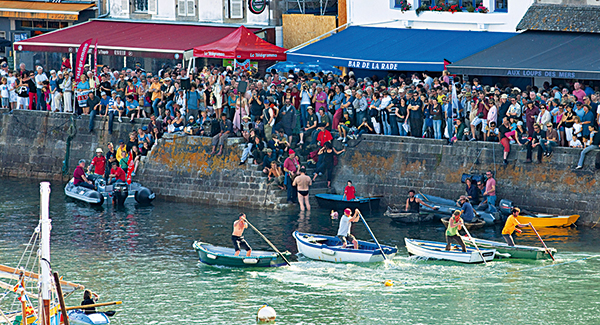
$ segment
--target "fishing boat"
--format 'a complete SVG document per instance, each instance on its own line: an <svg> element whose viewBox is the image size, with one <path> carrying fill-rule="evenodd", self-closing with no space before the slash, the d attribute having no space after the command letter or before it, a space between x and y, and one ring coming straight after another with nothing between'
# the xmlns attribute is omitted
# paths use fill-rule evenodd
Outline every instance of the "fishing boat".
<svg viewBox="0 0 600 325"><path fill-rule="evenodd" d="M473 242L481 249L494 249L497 251L496 258L507 257L518 259L531 259L535 260L544 259L550 259L552 258L548 252L544 248L538 247L520 245L510 246L503 242L499 242L475 238L470 238L466 236L462 236L463 242L468 246L474 246ZM556 254L557 250L553 248L548 248L553 257Z"/></svg>
<svg viewBox="0 0 600 325"><path fill-rule="evenodd" d="M108 317L105 313L97 313L87 314L81 310L75 310L68 312L69 322L75 325L90 325L107 324L111 323Z"/></svg>
<svg viewBox="0 0 600 325"><path fill-rule="evenodd" d="M420 210L428 213L432 213L440 218L451 215L456 210L460 210L456 203L456 201L435 196L431 195L425 195L421 193L416 195L416 196L424 202L433 207L437 208L437 210L431 209L421 204ZM501 221L497 212L491 213L483 211L478 210L474 210L478 217L484 220L486 225L490 226Z"/></svg>
<svg viewBox="0 0 600 325"><path fill-rule="evenodd" d="M127 202L135 202L146 205L151 203L155 198L155 194L149 189L136 182L129 184L122 182L118 182L108 186L105 181L101 176L95 175L89 175L88 179L94 183L97 190L90 189L83 187L74 185L73 177L65 186L64 192L67 197L94 205L112 204L121 206Z"/></svg>
<svg viewBox="0 0 600 325"><path fill-rule="evenodd" d="M329 194L315 194L319 207L326 209L340 211L349 208L353 210L357 208L364 211L377 210L379 209L380 201L381 197L358 197L353 200L347 200L343 199L343 195Z"/></svg>
<svg viewBox="0 0 600 325"><path fill-rule="evenodd" d="M381 262L385 259L381 251L376 243L362 241L358 240L358 249L354 249L352 243L348 243L347 248L342 248L342 242L338 237L332 236L304 233L296 231L292 234L296 241L299 253L310 259L332 262ZM397 253L397 247L381 245L383 251L388 259L392 259Z"/></svg>
<svg viewBox="0 0 600 325"><path fill-rule="evenodd" d="M243 268L244 267L277 267L287 265L286 261L278 253L267 251L252 250L251 256L247 258L243 251L239 256L235 256L235 250L231 248L216 246L203 242L195 241L192 246L198 254L200 261L209 265L214 265ZM292 254L287 251L281 253L286 259Z"/></svg>
<svg viewBox="0 0 600 325"><path fill-rule="evenodd" d="M464 222L464 226L469 230L475 229L482 228L486 226L486 222L482 220L479 220L475 222ZM441 219L441 221L447 229L448 226L450 217L445 217Z"/></svg>
<svg viewBox="0 0 600 325"><path fill-rule="evenodd" d="M558 215L538 213L525 210L522 208L518 219L520 223L526 224L531 222L533 226L537 228L552 227L568 227L574 225L581 215ZM508 200L504 199L500 201L499 208L503 215L507 216L511 215L514 204Z"/></svg>
<svg viewBox="0 0 600 325"><path fill-rule="evenodd" d="M470 264L475 263L482 263L483 261L481 254L485 259L485 261L490 261L494 259L496 253L496 249L480 249L481 255L475 248L467 247L467 252L462 252L461 248L456 249L456 245L454 245L450 251L445 251L446 243L436 242L405 238L405 242L409 255L413 255L430 259L444 260Z"/></svg>
<svg viewBox="0 0 600 325"><path fill-rule="evenodd" d="M433 221L434 217L433 213L422 212L404 211L396 208L388 207L384 215L392 219L392 221L402 223L421 223Z"/></svg>
<svg viewBox="0 0 600 325"><path fill-rule="evenodd" d="M50 183L43 181L40 185L41 200L40 221L33 234L23 256L31 255L37 251L37 259L25 259L21 259L24 265L20 264L15 268L8 266L0 265L0 288L7 290L0 295L0 307L2 307L2 300L10 295L15 294L20 302L20 310L7 312L0 310L0 324L16 324L57 325L62 324L63 311L69 310L64 304L64 299L79 289L84 289L84 286L66 281L60 279L57 273L52 274L50 268L50 243L51 221L49 214ZM109 324L108 318L102 312L88 314L88 319L93 318L94 322L71 322L75 324ZM39 274L27 271L27 269L37 268L41 269ZM39 247L33 244L39 242ZM104 303L108 305L113 303Z"/></svg>

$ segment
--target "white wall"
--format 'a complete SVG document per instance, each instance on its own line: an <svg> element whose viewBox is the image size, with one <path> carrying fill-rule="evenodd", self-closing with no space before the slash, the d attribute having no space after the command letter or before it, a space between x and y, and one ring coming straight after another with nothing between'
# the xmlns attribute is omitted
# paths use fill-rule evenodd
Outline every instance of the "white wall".
<svg viewBox="0 0 600 325"><path fill-rule="evenodd" d="M176 18L176 7L175 7L177 0L157 0L157 14L153 15L153 19L166 20L175 20Z"/></svg>
<svg viewBox="0 0 600 325"><path fill-rule="evenodd" d="M417 16L414 9L418 6L420 0L411 0L413 9L402 13L399 9L393 8L394 0L348 0L347 5L349 21L353 25L367 25L377 27L385 27L425 29L460 30L483 30L501 32L515 32L517 25L534 0L508 0L508 12L473 13L463 12L452 13L448 12L434 12L426 11ZM483 0L487 8L493 7L492 0Z"/></svg>
<svg viewBox="0 0 600 325"><path fill-rule="evenodd" d="M129 18L129 1L127 0L111 0L110 3L110 15L111 17L120 18Z"/></svg>
<svg viewBox="0 0 600 325"><path fill-rule="evenodd" d="M258 15L254 14L248 10L248 6L246 3L245 10L245 15L247 18L247 22L248 24L257 25L268 25L269 23L269 9L268 5L267 7L262 13ZM274 0L273 3L277 3Z"/></svg>
<svg viewBox="0 0 600 325"><path fill-rule="evenodd" d="M222 0L198 0L198 6L199 22L223 22L223 15L224 9L223 11L224 1Z"/></svg>

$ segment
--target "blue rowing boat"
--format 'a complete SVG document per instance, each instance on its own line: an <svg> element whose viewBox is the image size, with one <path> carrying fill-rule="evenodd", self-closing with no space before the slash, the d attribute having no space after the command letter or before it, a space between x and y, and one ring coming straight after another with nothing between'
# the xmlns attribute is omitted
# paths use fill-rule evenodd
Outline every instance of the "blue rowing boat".
<svg viewBox="0 0 600 325"><path fill-rule="evenodd" d="M353 200L347 200L343 199L343 195L329 194L315 194L319 207L330 210L334 210L339 211L349 208L353 210L357 208L363 211L378 210L379 208L381 198L377 197L358 197Z"/></svg>

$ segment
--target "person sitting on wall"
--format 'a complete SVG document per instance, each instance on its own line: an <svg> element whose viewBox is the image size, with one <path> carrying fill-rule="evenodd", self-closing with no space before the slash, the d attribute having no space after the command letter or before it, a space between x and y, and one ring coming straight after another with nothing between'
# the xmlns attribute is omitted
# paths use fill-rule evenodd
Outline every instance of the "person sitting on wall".
<svg viewBox="0 0 600 325"><path fill-rule="evenodd" d="M217 146L219 146L219 150L217 155L221 155L223 152L224 145L227 141L228 138L231 134L233 130L233 126L231 121L227 119L227 115L224 113L221 114L220 128L220 132L212 138L212 145L213 147L210 155L214 155L216 150Z"/></svg>

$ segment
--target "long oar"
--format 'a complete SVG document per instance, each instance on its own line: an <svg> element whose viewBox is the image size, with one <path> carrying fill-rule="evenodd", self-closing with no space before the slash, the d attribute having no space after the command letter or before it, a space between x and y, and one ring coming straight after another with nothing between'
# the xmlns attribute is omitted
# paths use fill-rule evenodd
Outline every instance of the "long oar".
<svg viewBox="0 0 600 325"><path fill-rule="evenodd" d="M271 248L275 250L275 251L285 262L288 266L291 266L290 262L286 259L284 255L270 242L260 231L249 222L246 220L244 221L263 238Z"/></svg>
<svg viewBox="0 0 600 325"><path fill-rule="evenodd" d="M368 225L365 219L359 211L359 215L373 239L378 246L380 251L381 251L384 258L384 260L388 260L388 259L384 251L376 238Z"/></svg>
<svg viewBox="0 0 600 325"><path fill-rule="evenodd" d="M487 262L484 257L477 245L475 241L471 235L470 234L466 226L464 226L464 229L468 237L471 241L477 250L482 259L486 266L487 266Z"/></svg>
<svg viewBox="0 0 600 325"><path fill-rule="evenodd" d="M82 309L94 307L100 307L105 306L122 304L122 301L114 301L112 302L100 303L87 305L83 305L70 307L66 307L66 309L67 311L75 309Z"/></svg>
<svg viewBox="0 0 600 325"><path fill-rule="evenodd" d="M529 225L536 234L539 239L542 243L546 251L551 257L554 262L555 260L555 258L553 256L551 252L546 245L537 231L534 227L530 221Z"/></svg>

